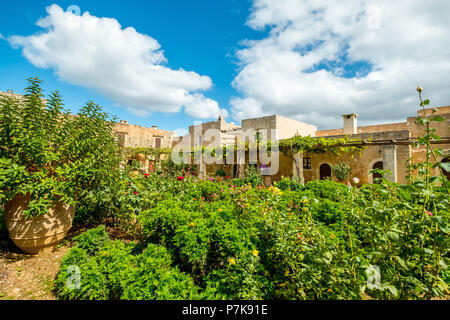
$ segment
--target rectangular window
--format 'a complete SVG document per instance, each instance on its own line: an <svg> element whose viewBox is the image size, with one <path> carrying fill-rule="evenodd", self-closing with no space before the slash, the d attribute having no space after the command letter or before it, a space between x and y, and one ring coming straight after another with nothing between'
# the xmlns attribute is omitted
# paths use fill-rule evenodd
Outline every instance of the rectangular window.
<svg viewBox="0 0 450 320"><path fill-rule="evenodd" d="M303 168L306 169L311 169L311 159L310 157L306 157L304 158L303 159Z"/></svg>

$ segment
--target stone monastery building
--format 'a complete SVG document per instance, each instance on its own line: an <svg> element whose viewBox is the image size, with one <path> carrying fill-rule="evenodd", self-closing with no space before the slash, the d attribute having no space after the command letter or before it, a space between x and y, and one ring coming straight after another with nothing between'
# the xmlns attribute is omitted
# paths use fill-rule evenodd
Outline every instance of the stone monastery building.
<svg viewBox="0 0 450 320"><path fill-rule="evenodd" d="M278 155L279 159L279 171L270 177L270 181L278 181L282 176L289 177L295 177L304 182L319 179L331 179L336 180L332 173L332 166L343 162L348 164L352 169L352 177L356 177L360 180L360 184L372 183L374 178L369 172L373 169L383 169L392 172L386 178L393 182L405 183L408 172L407 163L409 159L414 163L423 161L426 156L425 148L415 148L411 142L424 133L424 128L415 123L418 116L423 116L423 110L419 110L416 115L407 118L405 122L365 126L357 126L358 115L354 114L343 115L343 128L327 130L318 130L315 126L278 115L243 120L241 126L232 123L228 123L221 117L216 121L207 122L189 127L189 135L182 137L175 137L175 133L160 129L155 126L150 128L131 124L123 120L116 124L115 130L118 137L119 144L123 147L136 148L152 148L161 149L170 148L189 140L192 146L198 145L209 146L218 144L224 146L236 143L238 130L252 129L256 131L265 129L268 133L268 140L281 140L290 138L297 135L303 136L337 138L342 138L347 136L352 139L357 139L366 143L367 148L360 153L336 155L330 152L288 155L280 151ZM435 108L435 115L443 117L445 121L432 123L437 135L441 137L441 142L435 142L433 148L442 148L443 154L438 161L450 161L450 106ZM200 165L200 176L213 176L220 166L229 176L238 177L243 175L246 165L228 164L218 165ZM207 130L213 128L220 132L220 141L207 140L203 135ZM147 172L154 166L145 159L143 172ZM19 99L24 97L9 91L0 94L13 96ZM428 116L433 109L425 109Z"/></svg>

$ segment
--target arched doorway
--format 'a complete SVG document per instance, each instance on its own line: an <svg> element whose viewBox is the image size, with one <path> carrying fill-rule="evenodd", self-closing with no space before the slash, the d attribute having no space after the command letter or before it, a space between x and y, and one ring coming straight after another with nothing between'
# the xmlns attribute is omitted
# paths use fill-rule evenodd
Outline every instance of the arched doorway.
<svg viewBox="0 0 450 320"><path fill-rule="evenodd" d="M450 180L450 172L448 172L443 169L441 170L445 173L444 174L447 178L447 180ZM450 157L447 157L443 159L442 162L445 163L449 163L450 161Z"/></svg>
<svg viewBox="0 0 450 320"><path fill-rule="evenodd" d="M329 165L325 163L320 166L320 180L324 180L331 179L331 169L330 165Z"/></svg>
<svg viewBox="0 0 450 320"><path fill-rule="evenodd" d="M380 161L374 164L372 168L373 170L378 169L383 170L383 163L384 162ZM382 175L379 173L372 173L373 177L373 181L375 182L375 178L376 179L382 178Z"/></svg>

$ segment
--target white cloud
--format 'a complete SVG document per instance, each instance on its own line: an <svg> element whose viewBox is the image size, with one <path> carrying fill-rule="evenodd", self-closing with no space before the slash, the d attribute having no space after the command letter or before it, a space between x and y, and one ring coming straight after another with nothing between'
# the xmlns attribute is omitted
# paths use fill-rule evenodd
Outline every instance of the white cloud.
<svg viewBox="0 0 450 320"><path fill-rule="evenodd" d="M175 132L175 136L177 137L181 137L186 135L190 132L185 128L180 128L173 131Z"/></svg>
<svg viewBox="0 0 450 320"><path fill-rule="evenodd" d="M450 0L433 0L425 2L417 0L381 0L375 1L353 0L334 1L318 0L254 0L252 12L246 24L255 30L269 30L265 39L245 41L246 47L237 53L241 68L232 85L241 93L241 97L231 99L233 118L238 119L269 114L280 114L318 125L323 128L341 127L340 114L356 112L362 124L392 121L403 121L407 116L415 114L418 104L415 89L419 84L426 88L425 94L431 98L433 106L450 105L450 51L448 14L450 10ZM352 71L352 64L363 62L359 66L370 70L344 76L345 72ZM329 65L330 71L317 67L325 63Z"/></svg>
<svg viewBox="0 0 450 320"><path fill-rule="evenodd" d="M212 88L212 82L209 77L186 71L182 69L174 70L165 66L166 59L158 41L149 36L139 33L132 27L123 29L117 20L109 18L99 18L91 15L87 12L80 16L64 11L57 5L51 5L47 10L48 15L36 23L45 31L29 36L13 36L8 38L11 45L17 48L22 48L24 56L35 66L39 68L53 69L60 79L73 84L95 89L118 104L126 107L138 115L145 116L154 111L159 111L171 113L180 112L183 107L188 115L202 119L213 118L225 113L214 100L208 99L200 92Z"/></svg>

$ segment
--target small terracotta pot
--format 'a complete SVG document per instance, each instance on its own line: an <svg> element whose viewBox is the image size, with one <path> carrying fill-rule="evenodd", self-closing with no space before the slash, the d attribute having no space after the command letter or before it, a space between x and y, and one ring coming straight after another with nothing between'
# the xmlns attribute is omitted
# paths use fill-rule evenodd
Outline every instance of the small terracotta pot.
<svg viewBox="0 0 450 320"><path fill-rule="evenodd" d="M30 196L18 195L5 205L6 223L10 238L15 244L26 253L35 254L47 251L51 251L66 235L72 225L75 212L75 208L60 202L55 202L54 206L48 210L48 213L42 216L28 219L24 216L23 211L27 209Z"/></svg>

